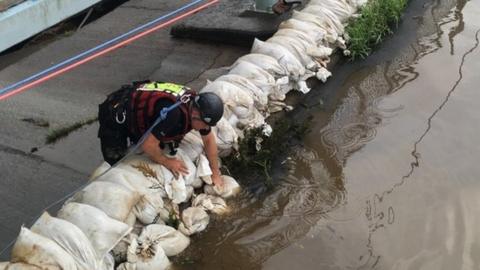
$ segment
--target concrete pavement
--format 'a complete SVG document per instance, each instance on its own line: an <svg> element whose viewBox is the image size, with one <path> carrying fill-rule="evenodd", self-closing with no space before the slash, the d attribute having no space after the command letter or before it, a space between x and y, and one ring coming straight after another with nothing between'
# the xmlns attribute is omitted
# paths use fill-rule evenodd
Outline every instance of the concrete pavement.
<svg viewBox="0 0 480 270"><path fill-rule="evenodd" d="M96 135L97 123L83 128L52 145L45 145L45 139L49 130L70 125L76 122L88 119L97 114L97 105L105 98L106 94L116 89L121 85L136 80L148 79L178 82L199 88L204 84L207 78L214 78L223 71L217 68L230 65L241 55L248 53L249 48L199 42L187 39L175 39L170 36L170 29L166 28L31 89L1 102L0 111L0 169L2 173L0 177L0 193L3 199L0 205L0 250L17 237L21 224L28 224L48 205L69 193L86 181L88 176L102 160ZM5 87L97 45L190 2L183 0L176 1L132 0L123 4L108 14L83 28L79 31L60 38L42 47L27 48L0 57L0 62L6 61L0 70L0 87ZM9 258L9 254L1 254L0 260ZM42 121L43 125L34 124ZM50 127L44 127L46 122Z"/></svg>

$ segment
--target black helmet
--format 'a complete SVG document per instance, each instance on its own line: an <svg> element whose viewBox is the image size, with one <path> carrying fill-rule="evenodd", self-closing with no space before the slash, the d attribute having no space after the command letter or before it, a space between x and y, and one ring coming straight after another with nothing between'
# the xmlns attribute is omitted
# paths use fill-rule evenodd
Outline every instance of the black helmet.
<svg viewBox="0 0 480 270"><path fill-rule="evenodd" d="M221 119L224 109L223 102L219 96L210 92L205 93L201 93L194 98L194 103L196 107L199 110L202 120L210 126L215 126L217 122Z"/></svg>

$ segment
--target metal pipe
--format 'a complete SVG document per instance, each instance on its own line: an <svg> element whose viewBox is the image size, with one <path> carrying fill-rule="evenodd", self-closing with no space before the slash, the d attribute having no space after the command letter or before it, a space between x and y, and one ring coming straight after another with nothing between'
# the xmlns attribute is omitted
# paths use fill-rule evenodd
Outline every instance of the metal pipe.
<svg viewBox="0 0 480 270"><path fill-rule="evenodd" d="M212 5L217 3L220 0L212 0L198 7L153 27L151 26L156 24L176 13L205 0L197 0L175 11L156 19L153 21L139 27L111 40L104 43L96 47L60 63L32 76L21 81L6 87L0 90L0 101L26 90L43 82L61 74L85 63L136 40L157 30L195 13ZM129 36L130 37L120 42L119 41ZM135 33L135 35L130 36Z"/></svg>

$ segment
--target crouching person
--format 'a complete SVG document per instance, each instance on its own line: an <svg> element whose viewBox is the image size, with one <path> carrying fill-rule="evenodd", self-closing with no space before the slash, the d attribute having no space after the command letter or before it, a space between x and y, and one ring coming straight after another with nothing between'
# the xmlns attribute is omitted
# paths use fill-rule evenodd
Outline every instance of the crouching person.
<svg viewBox="0 0 480 270"><path fill-rule="evenodd" d="M100 125L98 136L101 141L101 149L105 161L112 165L125 156L129 144L136 144L143 135L155 122L164 108L169 108L165 119L158 123L147 136L142 145L142 150L154 161L166 167L177 177L188 173L187 167L183 161L163 154L165 148L173 155L185 135L193 129L200 133L203 141L204 150L209 161L212 172L212 180L215 186L223 186L223 181L220 175L218 160L216 139L211 129L221 118L223 114L223 102L215 93L204 93L198 94L192 91L187 87L171 83L155 82L136 82L131 85L127 85L109 95L105 101L99 105L99 121ZM179 101L182 101L178 107L170 107Z"/></svg>

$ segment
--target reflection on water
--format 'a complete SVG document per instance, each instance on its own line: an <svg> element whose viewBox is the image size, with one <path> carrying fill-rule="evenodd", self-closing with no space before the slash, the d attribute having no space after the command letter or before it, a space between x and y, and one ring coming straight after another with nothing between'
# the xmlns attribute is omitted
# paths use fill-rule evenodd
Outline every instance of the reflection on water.
<svg viewBox="0 0 480 270"><path fill-rule="evenodd" d="M325 213L323 222L318 222L319 231L314 242L305 238L299 242L312 249L322 250L333 248L338 256L326 257L309 263L296 261L302 268L317 269L316 265L321 264L323 269L478 269L480 255L474 241L466 241L464 235L477 235L471 215L476 216L473 207L461 208L467 204L478 204L474 194L478 194L479 186L469 195L464 195L464 188L455 188L450 202L444 201L445 193L451 192L451 179L444 169L453 164L439 162L440 158L431 163L421 153L433 155L449 154L434 149L431 153L419 150L432 129L432 123L464 80L462 71L466 69L475 70L475 66L465 67L465 61L472 57L478 46L477 35L474 23L469 29L463 10L468 4L464 1L435 1L427 11L435 23L429 26L428 17L421 20L420 36L403 55L399 55L394 59L387 59L353 72L346 78L341 90L346 94L326 121L318 121L315 126L319 131L313 132L306 140L306 147L337 161L342 167L345 183L346 201L341 208ZM292 246L269 259L264 265L265 269L288 269L288 258L305 253ZM330 234L326 224L344 237L357 240L355 244L333 241L321 234ZM419 203L431 202L442 205L443 210L415 205ZM445 141L428 141L433 148L442 148ZM404 185L408 178L419 182L413 187ZM470 21L479 7L470 5ZM454 59L448 59L443 44L450 44L448 54ZM471 170L465 174L470 178L477 174ZM447 252L437 246L448 246ZM461 151L456 144L451 150ZM356 226L365 228L358 233ZM414 172L417 167L422 167L422 171ZM410 192L423 191L413 196ZM450 61L444 68L440 65ZM412 197L421 197L409 202ZM465 29L469 30L468 34L462 33ZM440 179L446 181L438 185ZM466 265L463 260L470 261Z"/></svg>
<svg viewBox="0 0 480 270"><path fill-rule="evenodd" d="M227 217L215 221L208 231L200 235L195 241L202 242L202 252L195 249L187 250L182 256L195 261L195 269L255 269L260 268L263 262L272 255L290 245L296 240L304 237L315 224L328 212L343 200L344 195L342 177L335 174L335 170L330 171L319 158L316 153L299 147L291 150L289 158L285 161L287 169L285 177L277 183L273 191L260 200L246 193L242 194L236 201L233 207L238 210ZM212 256L205 256L205 254L212 254Z"/></svg>
<svg viewBox="0 0 480 270"><path fill-rule="evenodd" d="M417 43L412 45L411 52L400 61L381 63L375 67L352 74L343 86L346 94L327 123L320 123L321 131L313 133L307 146L318 150L320 144L328 148L331 157L344 165L343 170L347 200L354 201L344 205L344 209L327 212L326 223L339 229L346 238L363 237L352 228L364 223L367 227L363 233L364 237L355 244L333 243L326 244L325 236L318 235L316 245L302 239L313 248L329 245L344 252L342 259L351 258L347 251L359 255L357 261L344 265L336 258L330 259L322 269L436 269L479 269L480 256L476 241L466 240L468 236L478 239L474 221L478 215L470 204L478 204L478 185L466 195L464 190L472 187L457 186L458 180L467 185L478 173L473 162L479 157L474 154L466 155L455 163L450 159L454 151L459 151L459 156L466 154L465 149L476 145L475 137L459 132L463 140L438 140L438 137L457 132L451 123L462 119L462 110L473 115L472 119L478 119L477 113L467 111L476 107L475 101L459 105L444 114L451 115L452 121L437 119L457 89L467 90L464 72L478 69L474 56L478 46L478 25L471 21L471 26L465 28L463 9L467 4L460 0L447 16L440 16L436 32L420 38ZM286 262L277 255L264 265L266 269L277 267ZM447 7L438 1L432 6L431 13L435 18ZM455 171L460 164L465 180L445 170ZM455 124L465 129L475 122L466 120ZM479 6L470 5L470 19L478 12ZM448 53L442 48L448 39L451 44ZM364 219L352 214L358 212L353 208L364 212ZM445 129L432 129L434 120ZM418 182L404 186L409 178ZM320 143L313 139L319 135L323 138ZM304 264L306 268L313 269L314 264ZM431 203L436 205L419 205L415 203ZM360 200L365 200L364 204L356 204ZM450 151L438 151L448 147ZM339 224L338 220L351 225ZM461 33L467 28L470 33ZM454 43L458 54L454 53ZM462 40L455 43L456 37ZM470 66L464 66L467 60ZM325 229L320 233L329 233Z"/></svg>
<svg viewBox="0 0 480 270"><path fill-rule="evenodd" d="M301 144L290 150L281 171L284 175L271 192L258 196L245 192L233 202L235 212L226 218L215 220L206 232L192 239L202 245L192 245L178 261L193 261L196 269L480 269L480 235L475 226L480 220L480 187L475 180L480 171L471 163L480 158L480 150L476 135L479 131L475 124L480 118L476 110L480 95L472 91L479 82L473 72L480 69L478 48L478 22L474 22L480 11L480 3L461 0L424 0L423 4L416 3L417 15L405 19L406 28L416 32L397 37L364 63L347 65L340 87L321 89L335 93L332 109L316 109L312 130ZM194 268L188 263L178 267L189 269ZM403 43L400 49L392 43Z"/></svg>

